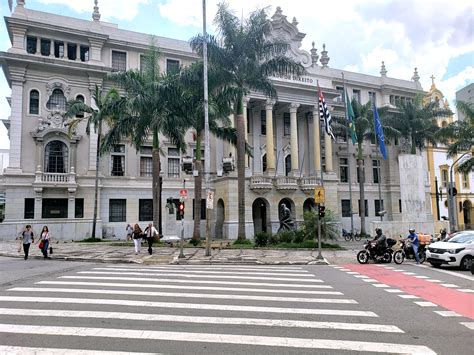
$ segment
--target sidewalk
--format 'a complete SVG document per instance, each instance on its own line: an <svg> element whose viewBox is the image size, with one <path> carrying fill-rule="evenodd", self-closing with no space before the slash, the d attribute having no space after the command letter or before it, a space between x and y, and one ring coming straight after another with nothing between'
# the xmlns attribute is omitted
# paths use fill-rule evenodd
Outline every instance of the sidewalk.
<svg viewBox="0 0 474 355"><path fill-rule="evenodd" d="M128 243L124 241L93 243L64 242L52 243L53 250L52 259L74 261L83 261L113 263L160 264L250 264L273 265L295 265L341 263L355 261L354 251L348 250L329 250L323 249L322 254L325 260L317 260L318 250L304 249L217 249L211 250L211 257L206 257L204 248L183 248L185 258L179 258L180 247L153 247L153 255L148 255L147 247L143 246L140 254L135 255L133 245L130 241L127 245L111 245L115 243ZM17 257L23 257L23 251L18 252L19 241L0 241L0 256ZM42 253L38 248L38 244L33 244L30 248L30 258L43 258Z"/></svg>

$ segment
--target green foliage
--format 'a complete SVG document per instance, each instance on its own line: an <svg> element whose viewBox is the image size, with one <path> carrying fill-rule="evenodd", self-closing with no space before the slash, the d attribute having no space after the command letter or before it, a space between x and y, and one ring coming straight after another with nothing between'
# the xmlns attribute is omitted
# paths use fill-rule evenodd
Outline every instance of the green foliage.
<svg viewBox="0 0 474 355"><path fill-rule="evenodd" d="M190 244L194 246L197 246L201 244L201 240L197 239L192 239L189 241L189 245Z"/></svg>
<svg viewBox="0 0 474 355"><path fill-rule="evenodd" d="M268 241L268 245L272 245L272 246L276 245L280 242L279 235L280 234L269 234Z"/></svg>
<svg viewBox="0 0 474 355"><path fill-rule="evenodd" d="M332 210L326 209L325 217L321 218L321 236L323 241L328 239L333 240L337 239L339 233L338 224L338 218ZM304 220L301 228L304 232L305 236L305 240L310 240L317 237L317 211L312 209L304 212Z"/></svg>
<svg viewBox="0 0 474 355"><path fill-rule="evenodd" d="M90 243L103 242L103 240L99 238L95 238L89 237L91 238L87 238L79 241L79 242L86 243Z"/></svg>
<svg viewBox="0 0 474 355"><path fill-rule="evenodd" d="M278 232L279 242L282 243L291 243L295 238L295 231L283 231L279 233Z"/></svg>
<svg viewBox="0 0 474 355"><path fill-rule="evenodd" d="M247 239L243 240L240 240L238 239L233 242L233 245L252 245L252 241Z"/></svg>
<svg viewBox="0 0 474 355"><path fill-rule="evenodd" d="M255 246L258 247L263 247L267 246L269 238L270 238L270 234L265 232L260 232L256 234L255 234L254 238Z"/></svg>
<svg viewBox="0 0 474 355"><path fill-rule="evenodd" d="M297 244L298 243L302 243L305 239L306 236L305 233L304 229L301 228L293 232L293 242Z"/></svg>

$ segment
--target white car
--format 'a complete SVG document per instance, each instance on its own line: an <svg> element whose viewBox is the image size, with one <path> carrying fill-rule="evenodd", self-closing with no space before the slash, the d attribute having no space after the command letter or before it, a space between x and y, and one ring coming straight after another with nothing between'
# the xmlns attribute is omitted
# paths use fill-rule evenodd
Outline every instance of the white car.
<svg viewBox="0 0 474 355"><path fill-rule="evenodd" d="M464 270L469 270L474 257L474 231L466 231L457 233L447 241L431 243L426 252L427 261L434 267L439 267L442 265L457 266Z"/></svg>

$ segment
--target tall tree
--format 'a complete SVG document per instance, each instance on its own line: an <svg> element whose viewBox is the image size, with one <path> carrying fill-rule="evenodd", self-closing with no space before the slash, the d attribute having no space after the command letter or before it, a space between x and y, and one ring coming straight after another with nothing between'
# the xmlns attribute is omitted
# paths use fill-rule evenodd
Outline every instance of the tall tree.
<svg viewBox="0 0 474 355"><path fill-rule="evenodd" d="M305 72L304 68L286 55L290 45L283 40L272 38L271 33L272 25L264 9L253 11L246 20L239 18L231 11L226 3L219 3L217 13L214 21L217 28L218 36L207 36L209 62L224 73L222 77L226 79L223 85L233 85L237 91L237 98L233 106L236 117L237 143L238 202L238 240L246 239L245 229L245 125L243 111L243 98L252 91L260 92L271 98L277 98L277 93L271 80L270 76L290 74L301 75ZM192 48L202 55L204 37L200 34L191 40Z"/></svg>
<svg viewBox="0 0 474 355"><path fill-rule="evenodd" d="M405 138L409 141L411 154L416 154L416 148L421 150L425 149L427 143L436 144L436 137L435 135L439 128L436 123L436 118L453 114L449 109L440 108L438 102L431 102L425 105L422 102L422 95L417 95L414 100L402 102L398 105L398 113L396 114L396 118L393 122L395 128L396 128L401 132L401 136Z"/></svg>
<svg viewBox="0 0 474 355"><path fill-rule="evenodd" d="M462 161L457 167L457 170L462 173L468 173L474 170L474 165L474 104L472 103L461 101L457 101L456 106L458 110L464 113L465 117L464 121L459 120L451 123L445 127L441 128L436 135L442 143L448 144L448 149L447 151L448 157L453 157L456 155L471 152L471 156Z"/></svg>
<svg viewBox="0 0 474 355"><path fill-rule="evenodd" d="M357 173L359 185L359 210L361 221L361 234L366 234L365 221L365 173L363 148L365 141L375 141L376 137L372 105L370 101L365 104L361 104L357 101L353 99L351 103L353 109L354 115L353 123L356 137L355 141L357 145ZM387 112L387 108L377 108L382 125L386 141L399 136L400 132L386 123L388 119ZM344 118L335 117L336 124L334 125L335 131L338 135L346 136L347 124L347 120ZM347 132L347 136L350 136L351 132Z"/></svg>
<svg viewBox="0 0 474 355"><path fill-rule="evenodd" d="M95 239L96 233L98 203L98 182L99 166L101 153L100 149L102 136L102 127L104 122L111 122L114 117L118 117L123 113L124 103L117 90L113 88L106 93L96 84L91 96L94 105L88 105L81 100L72 100L67 102L67 110L65 114L68 117L76 117L69 123L69 135L72 135L82 121L87 121L86 132L89 136L91 124L97 134L97 144L94 193L94 202L92 232L91 237Z"/></svg>
<svg viewBox="0 0 474 355"><path fill-rule="evenodd" d="M201 150L204 127L204 113L203 108L204 104L203 89L203 62L197 62L182 70L178 78L177 84L178 94L169 109L175 113L173 114L184 117L189 129L194 130L195 144L195 169L199 173L195 176L194 193L194 219L193 240L197 242L200 238L201 207L202 193L202 179L203 175ZM231 127L231 123L227 116L231 113L231 107L236 98L236 90L232 87L221 86L223 80L222 76L223 72L210 66L208 70L209 114L209 131L219 138L234 144L236 143L236 134L235 129Z"/></svg>
<svg viewBox="0 0 474 355"><path fill-rule="evenodd" d="M161 167L159 134L165 136L183 152L185 148L184 137L185 131L183 118L175 115L168 109L169 102L175 99L174 83L176 79L176 74L163 74L159 68L160 52L156 46L152 45L143 56L140 70L132 70L110 74L108 78L113 82L118 84L124 91L126 99L127 115L123 115L112 121L110 129L104 138L102 149L107 150L124 138L128 138L138 150L152 136L152 186L153 208L153 222L157 227L160 223L159 216L160 200L161 192L160 177Z"/></svg>

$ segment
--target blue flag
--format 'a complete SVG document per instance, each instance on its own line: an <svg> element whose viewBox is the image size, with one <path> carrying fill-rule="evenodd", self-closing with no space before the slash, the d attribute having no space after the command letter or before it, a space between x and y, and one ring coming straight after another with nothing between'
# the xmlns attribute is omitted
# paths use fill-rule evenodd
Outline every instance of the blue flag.
<svg viewBox="0 0 474 355"><path fill-rule="evenodd" d="M386 148L385 145L383 129L378 115L378 113L374 103L373 105L374 123L375 131L380 149L380 151L385 161L387 158Z"/></svg>

